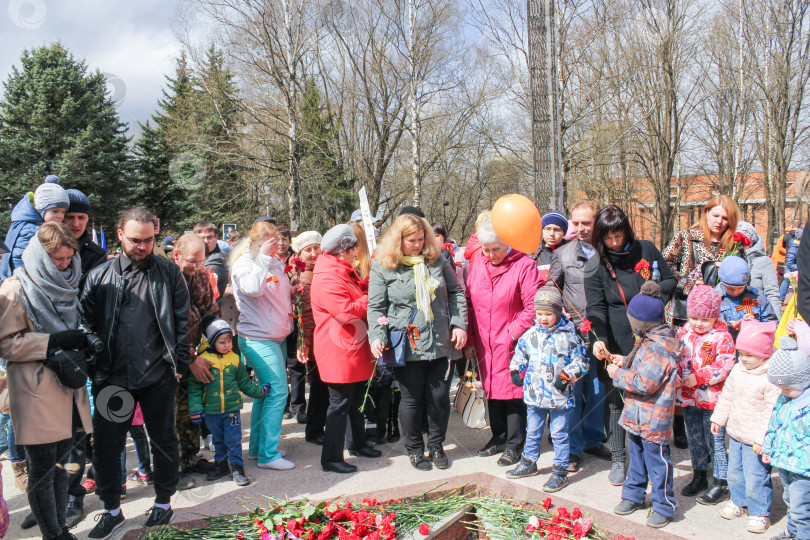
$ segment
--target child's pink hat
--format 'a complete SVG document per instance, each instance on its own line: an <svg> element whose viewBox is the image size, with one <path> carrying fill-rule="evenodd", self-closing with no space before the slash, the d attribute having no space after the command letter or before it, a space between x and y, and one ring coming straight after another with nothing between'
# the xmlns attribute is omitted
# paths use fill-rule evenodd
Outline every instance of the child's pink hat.
<svg viewBox="0 0 810 540"><path fill-rule="evenodd" d="M689 294L687 300L687 317L714 318L718 318L721 310L721 296L714 288L706 285L696 285Z"/></svg>
<svg viewBox="0 0 810 540"><path fill-rule="evenodd" d="M777 325L776 321L763 322L747 319L742 319L740 330L736 344L736 349L761 358L770 358L774 349L774 342Z"/></svg>

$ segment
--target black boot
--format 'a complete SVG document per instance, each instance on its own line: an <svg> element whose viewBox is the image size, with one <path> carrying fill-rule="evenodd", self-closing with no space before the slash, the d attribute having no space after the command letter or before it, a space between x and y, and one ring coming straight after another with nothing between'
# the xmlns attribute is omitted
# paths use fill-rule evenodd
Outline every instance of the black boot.
<svg viewBox="0 0 810 540"><path fill-rule="evenodd" d="M675 447L681 449L688 449L688 440L685 428L684 417L681 415L676 415L674 419L673 430L673 442Z"/></svg>
<svg viewBox="0 0 810 540"><path fill-rule="evenodd" d="M693 497L697 495L708 488L707 471L693 471L693 477L691 482L680 491L683 496Z"/></svg>
<svg viewBox="0 0 810 540"><path fill-rule="evenodd" d="M728 485L726 480L720 480L715 478L712 487L707 491L696 499L697 502L704 505L714 505L729 498L729 494Z"/></svg>
<svg viewBox="0 0 810 540"><path fill-rule="evenodd" d="M83 498L69 496L68 499L65 517L66 525L69 528L76 526L83 518Z"/></svg>
<svg viewBox="0 0 810 540"><path fill-rule="evenodd" d="M219 479L230 474L231 473L229 465L227 461L222 461L220 462L215 462L213 470L205 476L206 481L214 481Z"/></svg>
<svg viewBox="0 0 810 540"><path fill-rule="evenodd" d="M538 475L539 472L536 465L536 461L529 459L524 454L516 467L506 472L507 478L514 479Z"/></svg>

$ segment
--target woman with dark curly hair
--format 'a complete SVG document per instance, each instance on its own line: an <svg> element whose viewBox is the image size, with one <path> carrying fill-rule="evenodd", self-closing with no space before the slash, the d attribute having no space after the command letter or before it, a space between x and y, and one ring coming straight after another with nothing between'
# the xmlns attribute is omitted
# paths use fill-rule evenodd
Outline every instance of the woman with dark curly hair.
<svg viewBox="0 0 810 540"><path fill-rule="evenodd" d="M598 359L605 360L612 353L627 356L634 347L634 334L627 315L627 305L640 291L643 284L649 280L658 281L664 305L669 301L676 284L676 279L661 253L652 242L636 239L628 217L618 206L610 205L600 210L596 216L592 239L597 256L590 258L585 269L585 288L588 301L587 318L592 322L592 330L596 337L592 352ZM622 395L600 365L600 377L605 383L608 410L606 429L613 462L609 478L612 484L621 485L625 477L626 446L624 429L619 426L623 403Z"/></svg>

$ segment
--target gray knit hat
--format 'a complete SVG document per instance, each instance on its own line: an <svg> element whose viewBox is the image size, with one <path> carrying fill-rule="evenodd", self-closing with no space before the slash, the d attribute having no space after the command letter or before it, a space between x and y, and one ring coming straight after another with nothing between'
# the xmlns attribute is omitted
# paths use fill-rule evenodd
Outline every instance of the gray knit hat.
<svg viewBox="0 0 810 540"><path fill-rule="evenodd" d="M558 316L562 313L563 307L563 299L561 294L556 288L548 287L541 287L537 292L534 299L534 307L535 311L543 310L544 311L552 311Z"/></svg>
<svg viewBox="0 0 810 540"><path fill-rule="evenodd" d="M339 224L328 230L323 236L321 242L321 252L333 255L347 250L357 245L357 239L353 231L352 227L346 224Z"/></svg>
<svg viewBox="0 0 810 540"><path fill-rule="evenodd" d="M784 335L779 342L780 348L772 355L768 371L768 380L773 384L779 386L785 386L803 391L810 386L810 357L799 349L796 341Z"/></svg>
<svg viewBox="0 0 810 540"><path fill-rule="evenodd" d="M34 197L34 206L38 213L44 217L45 212L50 209L59 208L68 209L70 205L70 200L67 193L58 183L59 179L54 175L51 175L46 178L46 182L42 184L35 190Z"/></svg>

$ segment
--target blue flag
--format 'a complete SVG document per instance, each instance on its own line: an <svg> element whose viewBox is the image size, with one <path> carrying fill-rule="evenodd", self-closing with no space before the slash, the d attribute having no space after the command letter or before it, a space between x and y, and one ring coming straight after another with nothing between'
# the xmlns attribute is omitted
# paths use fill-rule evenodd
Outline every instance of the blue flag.
<svg viewBox="0 0 810 540"><path fill-rule="evenodd" d="M105 234L102 229L100 232L100 247L105 250L105 253L107 250L106 240L105 238Z"/></svg>

